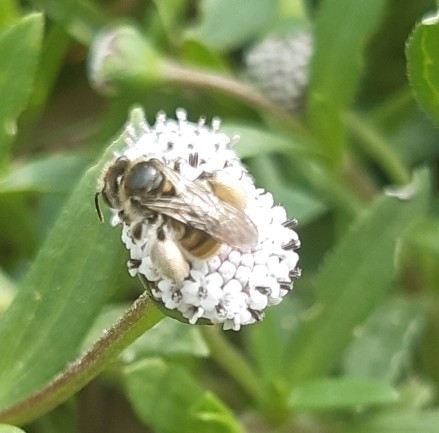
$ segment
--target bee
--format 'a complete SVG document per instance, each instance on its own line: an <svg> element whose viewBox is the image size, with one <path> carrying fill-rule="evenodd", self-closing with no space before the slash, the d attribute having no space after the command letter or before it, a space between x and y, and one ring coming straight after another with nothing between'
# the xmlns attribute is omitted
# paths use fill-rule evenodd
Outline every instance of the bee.
<svg viewBox="0 0 439 433"><path fill-rule="evenodd" d="M188 261L192 259L207 259L215 255L223 243L247 252L257 245L258 231L251 219L244 213L247 197L239 182L232 182L220 172L203 173L192 182L180 174L178 163L174 169L157 159L144 157L131 160L121 155L104 168L102 175L98 182L98 190L95 196L95 204L99 219L104 220L98 203L100 194L108 206L116 211L123 222L130 225L130 232L134 242L139 241L147 230L149 248L147 252L160 275L167 277L177 282L185 279L189 274L190 267Z"/></svg>

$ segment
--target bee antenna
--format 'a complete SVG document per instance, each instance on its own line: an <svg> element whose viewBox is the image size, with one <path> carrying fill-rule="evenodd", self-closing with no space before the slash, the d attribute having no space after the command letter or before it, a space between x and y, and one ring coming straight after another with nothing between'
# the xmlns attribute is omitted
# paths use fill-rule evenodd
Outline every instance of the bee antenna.
<svg viewBox="0 0 439 433"><path fill-rule="evenodd" d="M104 222L104 217L100 208L99 202L99 198L100 192L96 192L95 197L95 207L97 214L98 217L101 222Z"/></svg>

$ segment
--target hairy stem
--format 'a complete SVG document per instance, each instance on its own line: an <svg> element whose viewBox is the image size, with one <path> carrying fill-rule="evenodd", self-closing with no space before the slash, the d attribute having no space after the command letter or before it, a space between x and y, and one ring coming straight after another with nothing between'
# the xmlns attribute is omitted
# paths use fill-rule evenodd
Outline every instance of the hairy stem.
<svg viewBox="0 0 439 433"><path fill-rule="evenodd" d="M216 74L209 71L190 68L173 63L167 62L163 68L164 77L167 82L204 89L218 91L230 95L252 107L259 109L269 114L282 123L285 128L310 144L314 141L312 135L306 127L293 116L281 107L265 97L254 88L232 77Z"/></svg>
<svg viewBox="0 0 439 433"><path fill-rule="evenodd" d="M54 408L66 400L82 388L102 371L108 363L112 359L133 342L146 331L151 328L164 317L156 308L145 293L140 296L120 319L86 352L70 364L49 383L26 398L0 411L0 421L5 423L22 424L29 422Z"/></svg>

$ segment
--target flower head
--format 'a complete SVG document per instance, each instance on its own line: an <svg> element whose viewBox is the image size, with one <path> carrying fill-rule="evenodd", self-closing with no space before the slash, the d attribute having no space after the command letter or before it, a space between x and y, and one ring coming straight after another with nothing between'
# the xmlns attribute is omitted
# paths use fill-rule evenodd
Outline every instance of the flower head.
<svg viewBox="0 0 439 433"><path fill-rule="evenodd" d="M296 221L288 218L283 207L274 203L273 196L261 188L256 188L252 179L232 148L238 139L221 133L219 119L213 119L211 126L206 126L203 119L195 123L189 122L184 110L178 109L175 121L159 113L153 126L148 125L138 111L127 124L124 133L126 147L105 169L98 187L113 210L113 225L122 224L122 240L129 252L128 269L131 276L137 275L149 284L151 296L164 308L180 315L190 323L222 323L224 329L239 330L241 326L262 320L265 307L278 304L291 289L293 282L300 274L296 249L301 245L295 229Z"/></svg>
<svg viewBox="0 0 439 433"><path fill-rule="evenodd" d="M303 107L309 76L309 69L313 48L313 37L308 31L302 30L285 37L268 37L252 47L246 54L244 60L246 69L245 74L247 79L251 82L268 98L290 111L294 111Z"/></svg>

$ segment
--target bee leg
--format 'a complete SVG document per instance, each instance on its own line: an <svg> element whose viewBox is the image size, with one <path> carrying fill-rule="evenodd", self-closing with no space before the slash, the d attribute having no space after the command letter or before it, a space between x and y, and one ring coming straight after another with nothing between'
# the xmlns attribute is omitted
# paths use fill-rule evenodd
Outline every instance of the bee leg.
<svg viewBox="0 0 439 433"><path fill-rule="evenodd" d="M138 241L142 238L143 234L143 224L141 223L137 223L130 229L130 233L131 237L134 242Z"/></svg>
<svg viewBox="0 0 439 433"><path fill-rule="evenodd" d="M228 175L219 170L211 173L204 172L195 180L198 181L203 182L208 185L209 189L220 199L226 202L241 211L245 209L247 202L247 195L245 190L240 181L233 179Z"/></svg>
<svg viewBox="0 0 439 433"><path fill-rule="evenodd" d="M173 170L179 174L181 174L181 166L184 164L186 164L186 160L183 158L177 158L179 159L175 160Z"/></svg>
<svg viewBox="0 0 439 433"><path fill-rule="evenodd" d="M158 228L156 241L151 245L150 252L150 257L159 274L176 282L182 281L189 276L190 267L181 250L177 244L171 239L167 235L163 226Z"/></svg>
<svg viewBox="0 0 439 433"><path fill-rule="evenodd" d="M121 221L127 224L131 223L130 222L129 219L126 215L126 214L124 210L120 210L118 213L118 216Z"/></svg>

